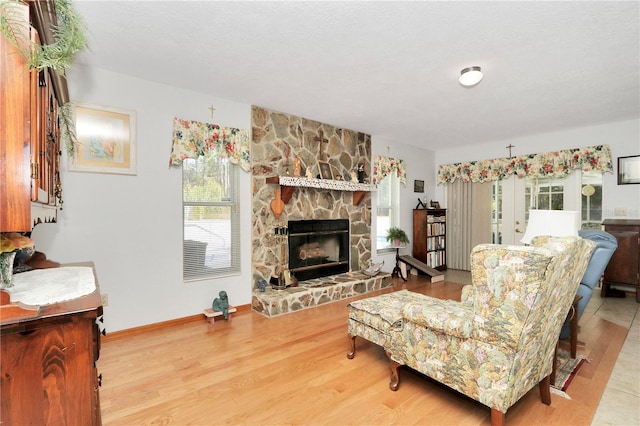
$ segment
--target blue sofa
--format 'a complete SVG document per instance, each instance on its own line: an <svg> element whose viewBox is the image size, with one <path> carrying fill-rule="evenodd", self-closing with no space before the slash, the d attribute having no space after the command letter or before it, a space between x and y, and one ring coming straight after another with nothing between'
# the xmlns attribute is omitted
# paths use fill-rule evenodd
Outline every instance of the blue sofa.
<svg viewBox="0 0 640 426"><path fill-rule="evenodd" d="M577 294L583 297L578 303L577 310L577 318L580 319L592 295L594 289L598 284L603 273L610 259L617 248L617 240L614 236L607 232L599 230L579 230L579 237L593 241L597 244L596 248L592 255L586 271L577 290ZM560 338L565 339L570 337L570 318L574 313L570 312L561 330Z"/></svg>

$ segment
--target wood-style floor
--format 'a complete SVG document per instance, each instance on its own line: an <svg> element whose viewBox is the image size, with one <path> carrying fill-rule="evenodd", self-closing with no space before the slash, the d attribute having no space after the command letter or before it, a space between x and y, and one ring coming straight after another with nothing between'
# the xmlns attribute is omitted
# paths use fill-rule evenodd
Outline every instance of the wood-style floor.
<svg viewBox="0 0 640 426"><path fill-rule="evenodd" d="M141 334L118 333L103 340L99 368L103 378L100 396L103 424L108 425L211 425L215 424L288 425L322 424L327 425L478 425L490 423L490 409L407 369L402 369L400 389L396 392L389 390L389 371L387 358L381 348L362 339L357 339L356 356L350 361L346 355L350 347L347 331L347 299L270 319L248 310L236 313L231 320L209 324L204 319L147 330ZM592 360L583 366L568 390L569 400L552 393L552 403L549 407L540 402L538 387L534 388L506 413L506 422L511 425L589 425L592 419L627 332L625 328L585 312L581 320L578 352ZM410 276L407 283L394 278L394 290L405 288L443 298L459 299L462 285L446 281L432 284L426 278ZM363 296L367 297L389 291L385 290Z"/></svg>

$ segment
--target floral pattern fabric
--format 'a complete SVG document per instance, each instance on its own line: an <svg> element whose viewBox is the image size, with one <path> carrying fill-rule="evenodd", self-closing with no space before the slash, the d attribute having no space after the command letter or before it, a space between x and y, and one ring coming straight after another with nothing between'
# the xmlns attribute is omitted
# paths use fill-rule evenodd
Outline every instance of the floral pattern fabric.
<svg viewBox="0 0 640 426"><path fill-rule="evenodd" d="M593 242L576 237L562 237L536 241L540 246L508 246L485 244L475 247L472 253L472 285L463 289L463 302L434 303L423 307L403 306L402 329L391 332L385 348L396 362L410 367L504 414L514 403L551 373L554 353L560 331L595 246ZM446 307L450 308L451 316L447 318Z"/></svg>
<svg viewBox="0 0 640 426"><path fill-rule="evenodd" d="M178 118L174 118L173 140L171 156L169 162L170 166L180 166L185 158L196 158L213 151L220 157L229 159L233 164L237 164L245 171L250 171L250 153L249 136L246 130L228 127L221 127L215 124L186 120Z"/></svg>
<svg viewBox="0 0 640 426"><path fill-rule="evenodd" d="M518 156L510 158L501 158L442 165L438 166L438 184L446 184L453 183L456 179L460 179L464 182L486 182L499 180L507 178L511 175L515 175L520 178L525 177L565 177L574 170L612 172L613 168L610 148L607 144L597 146Z"/></svg>
<svg viewBox="0 0 640 426"><path fill-rule="evenodd" d="M406 185L406 170L404 161L377 155L374 157L374 161L372 182L375 186L379 184L381 180L395 172L400 181L404 185Z"/></svg>

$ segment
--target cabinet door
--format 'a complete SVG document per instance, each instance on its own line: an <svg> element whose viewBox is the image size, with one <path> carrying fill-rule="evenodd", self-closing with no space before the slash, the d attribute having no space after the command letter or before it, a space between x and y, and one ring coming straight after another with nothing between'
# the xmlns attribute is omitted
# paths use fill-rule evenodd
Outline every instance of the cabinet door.
<svg viewBox="0 0 640 426"><path fill-rule="evenodd" d="M88 425L95 424L94 401L96 393L94 388L95 378L93 347L92 322L87 319L39 328L22 333L18 332L2 335L1 356L1 388L2 398L0 408L1 423L20 425Z"/></svg>
<svg viewBox="0 0 640 426"><path fill-rule="evenodd" d="M0 225L0 232L11 231L31 231L30 206L30 142L31 138L30 115L31 77L25 59L4 35L0 34L0 97L0 157ZM24 18L28 23L28 7L24 5L15 7L24 14ZM24 39L29 40L28 29L24 27Z"/></svg>
<svg viewBox="0 0 640 426"><path fill-rule="evenodd" d="M618 246L608 264L604 274L604 280L607 282L624 284L639 285L638 279L639 267L639 241L640 233L637 231L626 231L610 230L606 230L617 238Z"/></svg>
<svg viewBox="0 0 640 426"><path fill-rule="evenodd" d="M32 96L32 134L36 136L32 137L31 156L32 171L31 176L31 200L45 204L56 205L55 191L58 175L57 167L59 163L58 158L60 151L59 143L58 112L58 105L54 93L52 80L49 70L45 69L39 72L32 72L36 77L34 87L34 96Z"/></svg>

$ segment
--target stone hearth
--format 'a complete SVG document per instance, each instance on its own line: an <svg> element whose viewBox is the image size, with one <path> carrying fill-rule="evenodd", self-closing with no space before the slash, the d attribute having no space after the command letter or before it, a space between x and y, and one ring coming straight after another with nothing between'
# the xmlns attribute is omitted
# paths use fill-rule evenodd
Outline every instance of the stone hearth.
<svg viewBox="0 0 640 426"><path fill-rule="evenodd" d="M373 278L361 273L342 274L309 280L300 282L298 287L289 288L285 290L272 290L269 285L264 293L254 288L252 296L252 309L268 317L272 317L352 297L383 289L391 286L391 274L382 272Z"/></svg>

